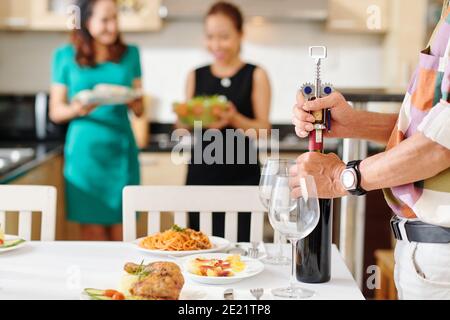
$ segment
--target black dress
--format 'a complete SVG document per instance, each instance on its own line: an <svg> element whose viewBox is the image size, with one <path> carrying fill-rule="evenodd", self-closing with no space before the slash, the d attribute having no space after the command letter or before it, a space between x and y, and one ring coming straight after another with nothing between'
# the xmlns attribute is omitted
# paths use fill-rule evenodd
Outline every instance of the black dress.
<svg viewBox="0 0 450 320"><path fill-rule="evenodd" d="M214 152L212 154L217 161L213 164L207 164L203 160L194 162L194 149L191 155L191 163L188 167L187 185L258 185L260 177L260 166L258 160L258 153L256 148L249 138L230 127L221 130L223 141L222 155L218 157ZM195 96L223 95L236 106L238 112L249 118L254 118L252 98L253 76L256 66L246 63L234 76L224 80L213 75L210 66L201 67L195 71ZM250 213L245 214L239 214L238 226L238 241L249 241ZM224 214L215 213L213 217L213 235L224 236ZM190 227L198 229L199 225L198 214L190 214ZM201 143L202 154L206 147L215 141L204 141L198 136L195 143ZM227 129L233 130L231 135L229 130L227 136Z"/></svg>

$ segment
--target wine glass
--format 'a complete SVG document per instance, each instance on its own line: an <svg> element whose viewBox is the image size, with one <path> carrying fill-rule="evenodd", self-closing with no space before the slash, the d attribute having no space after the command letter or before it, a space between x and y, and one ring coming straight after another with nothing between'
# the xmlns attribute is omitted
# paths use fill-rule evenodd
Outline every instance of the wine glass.
<svg viewBox="0 0 450 320"><path fill-rule="evenodd" d="M289 175L278 175L273 186L270 204L269 217L270 222L273 228L285 236L291 244L292 250L291 275L289 287L284 288L272 289L272 295L279 297L293 299L301 299L308 298L314 295L313 291L301 288L297 286L296 273L296 262L297 242L310 234L317 225L320 217L320 213L318 195L316 186L313 176L308 176L300 178L299 185L300 196L297 200L292 197L292 190L289 186Z"/></svg>
<svg viewBox="0 0 450 320"><path fill-rule="evenodd" d="M272 158L267 160L262 170L259 186L259 196L262 203L268 210L269 208L270 200L272 192L272 188L276 178L278 174L288 175L288 171L291 166L295 165L295 160L291 159L284 159ZM278 231L275 236L278 236L278 251L277 255L270 255L264 259L264 262L269 264L276 265L285 265L290 263L290 259L284 256L282 248L281 234Z"/></svg>

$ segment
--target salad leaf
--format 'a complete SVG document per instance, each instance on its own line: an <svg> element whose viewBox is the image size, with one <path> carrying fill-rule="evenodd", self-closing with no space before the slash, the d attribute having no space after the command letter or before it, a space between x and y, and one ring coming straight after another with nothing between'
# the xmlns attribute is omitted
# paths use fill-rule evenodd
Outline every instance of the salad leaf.
<svg viewBox="0 0 450 320"><path fill-rule="evenodd" d="M175 224L176 225L173 225L171 229L174 231L179 232L183 232L187 229L186 228L182 228Z"/></svg>

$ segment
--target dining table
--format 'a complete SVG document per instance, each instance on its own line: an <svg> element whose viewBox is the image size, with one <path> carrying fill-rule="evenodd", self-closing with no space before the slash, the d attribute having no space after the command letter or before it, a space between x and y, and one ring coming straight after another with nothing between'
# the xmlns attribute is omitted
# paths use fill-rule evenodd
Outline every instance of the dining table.
<svg viewBox="0 0 450 320"><path fill-rule="evenodd" d="M49 242L31 241L16 250L0 253L0 300L78 300L87 298L82 294L85 288L110 289L117 289L124 273L123 268L126 262L145 263L157 261L171 261L180 265L181 259L168 256L153 255L139 251L135 244L123 242L95 242L59 241ZM276 299L271 293L271 289L288 286L290 277L290 265L273 265L264 263L264 271L254 276L235 283L221 285L213 285L198 283L186 275L185 282L180 299L191 300L223 300L225 290L233 289L235 300L255 300L249 290L257 288L265 289L261 300L271 300ZM315 291L312 300L363 300L364 296L346 265L337 247L333 244L332 253L332 262L331 281L319 284L297 283L301 287ZM268 252L276 251L276 244L266 244ZM290 249L289 244L283 244L284 255L289 255Z"/></svg>

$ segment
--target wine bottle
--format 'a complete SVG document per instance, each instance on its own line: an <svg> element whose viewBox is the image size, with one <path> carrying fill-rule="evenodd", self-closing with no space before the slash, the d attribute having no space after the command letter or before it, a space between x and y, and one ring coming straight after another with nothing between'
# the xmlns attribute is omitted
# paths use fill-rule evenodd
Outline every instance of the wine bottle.
<svg viewBox="0 0 450 320"><path fill-rule="evenodd" d="M332 233L333 199L319 199L320 217L318 224L312 233L297 243L296 272L296 276L298 281L306 283L319 283L328 282L331 278L331 255ZM327 84L322 85L320 77L320 69L321 59L326 58L326 47L310 47L310 56L315 58L317 66L316 78L314 84L306 83L301 90L305 99L311 101L328 95L332 93L333 89L331 85ZM315 119L314 126L314 130L309 133L309 151L323 153L324 151L324 143L323 130L331 130L330 111L323 109L312 113ZM318 55L312 54L315 48L323 49L322 53Z"/></svg>
<svg viewBox="0 0 450 320"><path fill-rule="evenodd" d="M296 273L298 281L306 283L321 283L328 282L331 277L331 258L333 203L333 199L320 199L319 202L320 212L321 212L319 221L317 226L310 235L303 239L298 241L297 246L297 260Z"/></svg>

